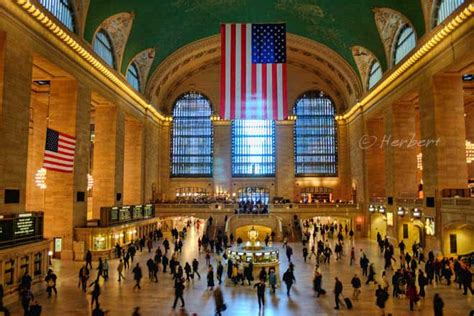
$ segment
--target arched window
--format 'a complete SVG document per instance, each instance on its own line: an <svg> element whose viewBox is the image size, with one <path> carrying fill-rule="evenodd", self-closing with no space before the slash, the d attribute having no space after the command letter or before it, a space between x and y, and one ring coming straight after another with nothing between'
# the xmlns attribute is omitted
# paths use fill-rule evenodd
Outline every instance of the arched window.
<svg viewBox="0 0 474 316"><path fill-rule="evenodd" d="M414 31L412 27L406 24L400 29L394 48L394 64L398 64L416 45L416 40Z"/></svg>
<svg viewBox="0 0 474 316"><path fill-rule="evenodd" d="M435 24L436 25L440 24L442 22L453 12L465 1L462 0L439 0L438 3Z"/></svg>
<svg viewBox="0 0 474 316"><path fill-rule="evenodd" d="M67 27L70 31L75 32L75 24L74 13L73 8L69 0L39 0L40 4L44 7L50 12L62 23Z"/></svg>
<svg viewBox="0 0 474 316"><path fill-rule="evenodd" d="M295 174L298 176L337 176L337 136L335 116L335 108L333 102L321 92L317 91L311 91L302 95L296 102L294 112L297 117L294 128L295 166Z"/></svg>
<svg viewBox="0 0 474 316"><path fill-rule="evenodd" d="M126 78L129 83L138 91L140 90L140 85L139 72L137 67L135 63L131 63L128 68L127 71Z"/></svg>
<svg viewBox="0 0 474 316"><path fill-rule="evenodd" d="M272 120L236 120L232 122L232 175L236 177L249 177L253 176L260 177L271 177L275 175L275 122Z"/></svg>
<svg viewBox="0 0 474 316"><path fill-rule="evenodd" d="M171 175L175 177L208 177L212 176L213 143L213 132L211 118L211 105L208 99L204 95L193 92L189 92L178 98L174 105L173 114L172 135L171 168Z"/></svg>
<svg viewBox="0 0 474 316"><path fill-rule="evenodd" d="M93 48L96 53L108 64L113 67L115 67L115 61L113 49L111 42L111 41L108 35L104 30L100 30L96 35L93 42Z"/></svg>
<svg viewBox="0 0 474 316"><path fill-rule="evenodd" d="M371 88L381 79L382 75L382 71L380 63L376 60L375 60L372 64L370 68L368 83L368 87L369 89Z"/></svg>

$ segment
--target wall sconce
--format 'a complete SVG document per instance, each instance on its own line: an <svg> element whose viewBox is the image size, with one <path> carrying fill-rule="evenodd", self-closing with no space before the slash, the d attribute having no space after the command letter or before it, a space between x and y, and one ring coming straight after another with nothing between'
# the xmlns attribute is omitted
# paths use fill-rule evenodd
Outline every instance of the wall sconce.
<svg viewBox="0 0 474 316"><path fill-rule="evenodd" d="M384 214L385 212L385 207L383 206L379 206L378 211L380 212L378 213Z"/></svg>
<svg viewBox="0 0 474 316"><path fill-rule="evenodd" d="M94 182L93 176L91 174L87 174L87 191L89 191L93 188Z"/></svg>
<svg viewBox="0 0 474 316"><path fill-rule="evenodd" d="M421 216L421 210L417 208L414 208L413 211L413 217L418 218L422 217Z"/></svg>
<svg viewBox="0 0 474 316"><path fill-rule="evenodd" d="M397 211L397 215L401 216L402 218L405 214L405 209L402 207L398 207Z"/></svg>
<svg viewBox="0 0 474 316"><path fill-rule="evenodd" d="M376 209L374 205L369 205L369 209L368 207L369 212L373 213L374 211L375 213Z"/></svg>

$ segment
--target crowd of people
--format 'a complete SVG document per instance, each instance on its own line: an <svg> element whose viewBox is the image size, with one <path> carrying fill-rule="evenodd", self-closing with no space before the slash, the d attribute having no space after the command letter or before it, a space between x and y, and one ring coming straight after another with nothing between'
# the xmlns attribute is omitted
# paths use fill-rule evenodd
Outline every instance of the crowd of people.
<svg viewBox="0 0 474 316"><path fill-rule="evenodd" d="M254 201L251 199L247 199L249 200L243 200L238 203L238 207L235 211L236 214L268 214L268 204L264 203L260 200Z"/></svg>
<svg viewBox="0 0 474 316"><path fill-rule="evenodd" d="M419 309L418 302L425 298L426 288L435 284L449 286L454 281L465 295L474 293L471 286L472 278L469 265L454 258L437 258L431 250L426 256L421 244L413 243L410 253L403 241L398 244L398 253L389 239L378 234L377 241L380 256L384 264L382 271L377 271L376 266L363 249L356 250L354 244L354 232L346 225L331 223L323 224L312 220L302 221L302 256L306 264L314 263L312 286L318 299L328 295L324 288L326 272L335 261L343 265L347 262L354 273L350 280L335 276L333 289L335 309L352 308L352 299L356 305L362 292L373 292L374 302L384 316L387 300L408 300L407 310ZM260 309L264 309L266 290L268 285L270 294L274 295L281 282L285 287L286 293L290 298L296 279L293 248L285 238L282 245L289 266L280 277L274 268L267 269L263 268L255 275L253 262L234 261L226 255L225 250L234 243L233 235L228 236L221 231L209 237L205 232L198 234L198 252L204 254L205 263L201 263L197 257L187 263L180 259L188 231L193 225L197 232L203 226L201 222L188 221L180 231L174 227L171 231L171 238L166 238L160 228L125 246L116 245L115 252L118 261L117 270L117 283L130 276L134 280L133 291L140 291L142 287L142 279L147 276L150 283L160 283L159 279L169 277L174 281L174 300L171 308L185 307L184 291L190 282L200 282L203 265L207 273L201 277L205 280L208 291L212 291L216 308L216 315L221 315L227 308L220 286L225 283L229 286L253 286L257 295L257 302ZM88 251L85 257L85 262L78 271L78 289L90 295L92 315L105 315L106 311L101 308L100 299L105 282L109 282L109 260L100 258L93 262L92 252ZM41 306L35 298L31 290L32 277L25 273L21 279L20 299L25 316L34 316L41 315ZM57 276L51 268L45 278L47 296L57 295ZM433 309L436 316L443 315L444 301L436 292L433 298ZM136 257L139 252L148 256L145 267L141 266ZM348 296L344 295L344 284L350 284L352 295ZM140 309L138 305L133 311L134 316L140 316ZM266 235L265 243L271 242L275 236ZM9 315L1 299L0 310ZM0 299L4 289L0 286ZM207 223L212 226L212 218ZM238 238L237 243L243 242ZM369 286L373 283L376 287Z"/></svg>

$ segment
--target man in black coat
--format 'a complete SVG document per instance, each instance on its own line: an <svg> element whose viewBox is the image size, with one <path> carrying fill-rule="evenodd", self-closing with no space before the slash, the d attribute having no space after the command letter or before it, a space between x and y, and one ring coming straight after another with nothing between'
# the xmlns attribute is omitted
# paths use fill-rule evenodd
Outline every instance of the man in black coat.
<svg viewBox="0 0 474 316"><path fill-rule="evenodd" d="M260 280L259 282L254 285L254 288L257 288L257 295L258 299L259 309L265 304L264 300L265 290L265 284L264 280Z"/></svg>
<svg viewBox="0 0 474 316"><path fill-rule="evenodd" d="M337 277L335 279L335 286L334 290L335 298L335 302L336 304L335 309L339 309L339 302L340 298L339 298L342 292L343 288L342 281L341 283Z"/></svg>
<svg viewBox="0 0 474 316"><path fill-rule="evenodd" d="M184 282L185 282L184 278L179 278L181 279L176 279L175 284L175 298L173 306L173 309L175 309L179 298L180 301L181 299L181 308L184 308L185 304L183 296L184 289L185 287Z"/></svg>

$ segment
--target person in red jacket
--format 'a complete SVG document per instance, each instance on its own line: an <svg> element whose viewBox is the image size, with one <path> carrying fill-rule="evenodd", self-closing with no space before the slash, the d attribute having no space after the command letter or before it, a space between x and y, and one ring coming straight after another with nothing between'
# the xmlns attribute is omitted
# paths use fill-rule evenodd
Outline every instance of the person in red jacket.
<svg viewBox="0 0 474 316"><path fill-rule="evenodd" d="M418 300L418 295L416 287L414 283L415 282L410 282L408 285L406 293L406 295L409 299L410 305L410 311L414 311L413 310L415 304Z"/></svg>

